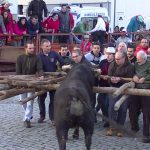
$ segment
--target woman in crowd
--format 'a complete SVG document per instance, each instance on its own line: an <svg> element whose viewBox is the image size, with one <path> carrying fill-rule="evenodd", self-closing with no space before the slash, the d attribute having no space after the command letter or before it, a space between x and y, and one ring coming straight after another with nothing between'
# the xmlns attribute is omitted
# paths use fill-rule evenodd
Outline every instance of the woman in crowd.
<svg viewBox="0 0 150 150"><path fill-rule="evenodd" d="M18 37L14 39L16 39L15 45L18 46L22 46L25 44L26 38L26 37L22 36L28 33L27 32L27 19L25 17L21 17L18 22L14 25L14 30L15 34L20 35L21 36L15 36Z"/></svg>
<svg viewBox="0 0 150 150"><path fill-rule="evenodd" d="M44 29L45 33L58 33L59 28L59 24L58 15L57 13L53 13L51 17L49 17L45 20L43 21L42 26ZM47 37L51 42L52 37L53 36L49 36Z"/></svg>

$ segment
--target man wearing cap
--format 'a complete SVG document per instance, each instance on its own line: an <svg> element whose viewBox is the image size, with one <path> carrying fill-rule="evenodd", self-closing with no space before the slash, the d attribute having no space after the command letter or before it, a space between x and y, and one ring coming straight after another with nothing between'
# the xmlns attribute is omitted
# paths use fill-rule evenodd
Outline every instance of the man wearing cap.
<svg viewBox="0 0 150 150"><path fill-rule="evenodd" d="M81 40L73 33L71 33L74 39L77 44L81 44L81 48L80 46L82 52L84 55L90 52L92 48L92 45L90 40L90 36L86 34L86 35L83 36Z"/></svg>
<svg viewBox="0 0 150 150"><path fill-rule="evenodd" d="M9 1L3 0L0 2L0 3L2 7L0 7L0 15L2 15L3 16L5 11L7 11L8 15L9 22L11 23L11 26L13 26L13 20L12 13L10 11L9 6L13 5L14 4L7 2Z"/></svg>
<svg viewBox="0 0 150 150"><path fill-rule="evenodd" d="M127 45L133 41L131 39L127 37L126 29L124 28L121 32L121 36L117 39L116 43L117 47L119 43L122 42L123 42Z"/></svg>
<svg viewBox="0 0 150 150"><path fill-rule="evenodd" d="M101 70L101 75L106 75L108 74L108 70L109 66L111 63L112 62L114 61L115 49L114 47L107 47L105 52L106 58L107 59L105 59L100 62L99 66ZM104 93L100 93L99 95L98 93L97 102L96 110L97 112L101 109L104 116L107 117L108 117L108 109L109 103L108 94ZM107 78L104 78L100 79L100 84L99 82L100 87L108 87L109 85L107 80L105 79ZM109 125L110 124L106 121L105 123L104 121L104 127L108 127Z"/></svg>

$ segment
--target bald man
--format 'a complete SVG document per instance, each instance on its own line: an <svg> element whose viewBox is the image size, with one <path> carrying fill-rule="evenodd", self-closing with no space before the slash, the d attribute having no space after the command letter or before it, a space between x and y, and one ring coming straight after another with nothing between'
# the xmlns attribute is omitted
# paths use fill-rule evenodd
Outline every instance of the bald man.
<svg viewBox="0 0 150 150"><path fill-rule="evenodd" d="M118 87L122 86L125 82L120 77L129 78L133 77L134 73L134 66L127 60L126 53L122 52L117 52L115 55L115 61L111 63L108 69L108 75L112 77L111 78L109 82L111 87ZM110 119L114 120L117 124L119 124L123 126L125 122L126 118L127 106L127 101L126 101L123 103L118 111L114 111L114 107L115 103L119 100L121 96L115 97L115 98L110 95L109 98L109 115ZM119 131L116 132L113 127L109 127L111 128L108 130L106 135L110 136L113 135L115 134L113 133L117 133L117 136L120 137L124 135Z"/></svg>

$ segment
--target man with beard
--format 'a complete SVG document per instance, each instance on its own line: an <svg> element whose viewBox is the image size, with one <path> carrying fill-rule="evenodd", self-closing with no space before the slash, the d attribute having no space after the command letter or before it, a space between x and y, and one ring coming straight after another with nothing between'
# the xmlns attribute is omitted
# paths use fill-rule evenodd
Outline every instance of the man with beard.
<svg viewBox="0 0 150 150"><path fill-rule="evenodd" d="M128 44L127 51L127 55L129 62L132 62L130 63L135 64L136 61L136 57L134 55L135 48L132 44Z"/></svg>
<svg viewBox="0 0 150 150"><path fill-rule="evenodd" d="M43 73L42 64L39 58L36 56L35 51L34 45L31 41L27 41L25 48L25 54L21 55L17 58L16 67L16 74L19 75L33 75L38 73L39 77L39 79L43 79ZM30 128L31 126L30 121L33 117L33 104L34 100L31 100L25 104L23 104L24 114L25 112L24 117L23 122L24 120L24 125L26 128ZM24 93L20 95L20 99L22 100L33 95L33 92L27 92L29 93Z"/></svg>

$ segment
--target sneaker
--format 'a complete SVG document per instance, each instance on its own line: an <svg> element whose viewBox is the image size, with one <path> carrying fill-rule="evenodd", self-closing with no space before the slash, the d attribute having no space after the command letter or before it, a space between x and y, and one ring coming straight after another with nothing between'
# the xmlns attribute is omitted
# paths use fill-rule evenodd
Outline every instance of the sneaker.
<svg viewBox="0 0 150 150"><path fill-rule="evenodd" d="M44 122L44 118L40 117L38 120L38 123L43 123Z"/></svg>
<svg viewBox="0 0 150 150"><path fill-rule="evenodd" d="M109 128L106 133L106 136L112 136L116 133L116 129L114 128Z"/></svg>
<svg viewBox="0 0 150 150"><path fill-rule="evenodd" d="M25 120L24 122L24 126L27 128L31 128L30 120Z"/></svg>
<svg viewBox="0 0 150 150"><path fill-rule="evenodd" d="M142 140L143 143L150 143L150 137L149 136L145 136Z"/></svg>
<svg viewBox="0 0 150 150"><path fill-rule="evenodd" d="M117 136L119 137L123 137L123 133L121 132L117 132Z"/></svg>

